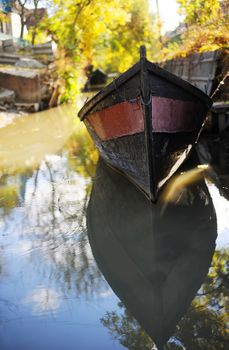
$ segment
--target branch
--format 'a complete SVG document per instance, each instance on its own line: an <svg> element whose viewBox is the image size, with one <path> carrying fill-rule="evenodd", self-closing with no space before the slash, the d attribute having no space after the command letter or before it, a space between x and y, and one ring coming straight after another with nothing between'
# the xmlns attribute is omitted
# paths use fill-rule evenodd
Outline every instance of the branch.
<svg viewBox="0 0 229 350"><path fill-rule="evenodd" d="M17 0L17 2L18 2L20 6L24 8L28 0L24 0L24 2L20 1L22 0Z"/></svg>
<svg viewBox="0 0 229 350"><path fill-rule="evenodd" d="M77 9L76 13L73 23L73 27L75 27L77 20L80 14L83 9L91 4L93 0L86 0L84 3L76 5L78 6L78 11Z"/></svg>
<svg viewBox="0 0 229 350"><path fill-rule="evenodd" d="M229 77L229 70L220 82L214 92L212 93L211 98L213 98L220 89L222 85L224 85L225 80Z"/></svg>

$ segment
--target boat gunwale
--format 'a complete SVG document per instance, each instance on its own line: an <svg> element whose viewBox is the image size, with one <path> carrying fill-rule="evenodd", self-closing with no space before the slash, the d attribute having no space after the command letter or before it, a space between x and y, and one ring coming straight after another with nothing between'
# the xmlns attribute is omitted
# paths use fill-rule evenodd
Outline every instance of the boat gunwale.
<svg viewBox="0 0 229 350"><path fill-rule="evenodd" d="M92 97L89 101L86 102L79 112L78 115L81 120L83 120L86 115L90 112L93 107L108 95L118 88L121 85L131 78L140 71L140 62L139 62L130 68L125 72L115 79L109 84Z"/></svg>
<svg viewBox="0 0 229 350"><path fill-rule="evenodd" d="M210 108L212 104L212 99L204 92L198 88L187 81L172 73L162 68L157 64L151 62L147 60L147 69L151 72L160 77L167 80L172 83L182 88L196 97L200 99L204 102L205 102L207 107Z"/></svg>
<svg viewBox="0 0 229 350"><path fill-rule="evenodd" d="M130 68L125 72L115 79L95 95L88 101L85 104L81 109L78 114L79 118L82 120L86 117L95 106L120 86L139 72L140 72L140 61ZM183 89L197 98L201 99L205 103L206 107L210 108L212 104L211 98L201 90L193 85L177 76L162 68L158 65L147 60L146 61L146 66L148 71L168 81L173 84L174 84Z"/></svg>

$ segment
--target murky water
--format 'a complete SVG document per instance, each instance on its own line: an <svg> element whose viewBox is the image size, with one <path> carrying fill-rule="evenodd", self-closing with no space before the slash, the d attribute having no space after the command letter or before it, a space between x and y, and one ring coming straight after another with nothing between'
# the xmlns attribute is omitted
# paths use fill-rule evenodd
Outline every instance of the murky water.
<svg viewBox="0 0 229 350"><path fill-rule="evenodd" d="M152 207L144 197L122 177L109 169L100 161L96 167L98 155L83 125L78 122L75 108L66 106L46 112L23 117L0 129L0 283L0 350L46 350L143 349L153 349L154 343L135 319L139 321L143 328L152 336L159 346L170 337L165 349L226 350L228 345L228 290L229 212L228 141L221 142L204 140L199 149L201 163L211 163L211 169L206 172L206 179L193 177L176 189L177 195L172 202L162 203ZM196 164L191 164L184 169L195 168Z"/></svg>

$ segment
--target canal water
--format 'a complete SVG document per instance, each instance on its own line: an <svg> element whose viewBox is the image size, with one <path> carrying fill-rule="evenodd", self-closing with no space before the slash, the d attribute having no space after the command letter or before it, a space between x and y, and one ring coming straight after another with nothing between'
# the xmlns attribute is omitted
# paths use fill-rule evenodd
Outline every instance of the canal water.
<svg viewBox="0 0 229 350"><path fill-rule="evenodd" d="M0 129L0 350L67 350L156 349L155 341L159 350L167 340L166 350L228 350L229 228L229 145L227 137L204 137L198 147L198 158L191 159L157 205L152 205L124 178L110 169L101 161L86 130L76 117L76 107L64 106L52 110L18 118ZM209 168L203 172L198 165L209 163Z"/></svg>

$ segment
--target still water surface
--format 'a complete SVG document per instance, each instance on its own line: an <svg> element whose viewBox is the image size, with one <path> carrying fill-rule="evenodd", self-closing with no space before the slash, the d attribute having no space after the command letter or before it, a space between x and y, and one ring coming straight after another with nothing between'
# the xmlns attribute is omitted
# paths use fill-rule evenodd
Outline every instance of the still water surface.
<svg viewBox="0 0 229 350"><path fill-rule="evenodd" d="M229 232L228 145L226 141L220 142L204 139L199 148L199 162L212 164L206 179L193 177L178 188L172 202L160 203L152 208L144 197L129 183L98 160L98 155L85 129L77 120L75 108L66 106L50 111L23 117L0 129L0 282L0 350L69 350L152 349L155 345L132 315L134 315L159 346L170 337L165 349L226 350L228 345L228 290L229 286L228 267ZM193 168L197 163L186 166ZM175 327L182 316L180 323Z"/></svg>

